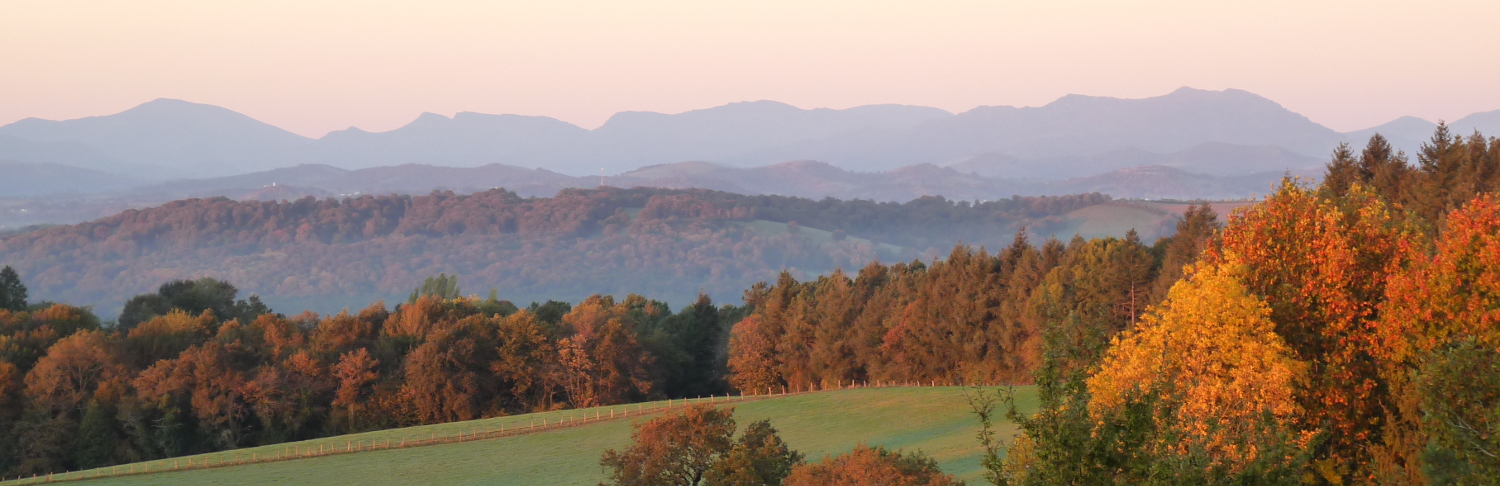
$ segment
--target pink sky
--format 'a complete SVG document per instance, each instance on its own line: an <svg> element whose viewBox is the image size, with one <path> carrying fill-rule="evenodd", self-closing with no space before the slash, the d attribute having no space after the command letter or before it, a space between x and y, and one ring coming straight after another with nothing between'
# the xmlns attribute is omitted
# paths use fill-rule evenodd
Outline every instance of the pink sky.
<svg viewBox="0 0 1500 486"><path fill-rule="evenodd" d="M980 105L1041 105L1068 93L1135 98L1164 94L1182 85L1206 89L1238 88L1256 92L1337 130L1361 129L1404 115L1453 120L1473 112L1500 109L1500 2L1492 1L938 1L712 2L708 1L306 2L79 2L0 2L0 125L27 117L62 119L118 112L145 101L166 97L219 105L310 137L353 125L375 132L402 126L424 110L449 115L459 111L547 115L592 128L619 110L677 112L746 100L773 99L806 108L888 103L927 105L958 112Z"/></svg>

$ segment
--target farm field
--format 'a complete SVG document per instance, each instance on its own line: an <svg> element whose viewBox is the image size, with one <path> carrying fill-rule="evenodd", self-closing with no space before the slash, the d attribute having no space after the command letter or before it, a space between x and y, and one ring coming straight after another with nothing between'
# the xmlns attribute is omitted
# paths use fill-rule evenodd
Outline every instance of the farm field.
<svg viewBox="0 0 1500 486"><path fill-rule="evenodd" d="M254 464L75 481L68 483L96 485L305 484L406 484L593 485L605 478L596 461L605 449L628 446L631 423L642 418L620 419L518 436L459 443L352 453ZM939 386L839 390L735 402L735 419L741 428L754 420L769 419L789 444L815 462L827 454L848 451L860 442L907 450L920 449L938 460L942 469L976 485L981 480L980 451L974 437L977 426L964 398L965 388ZM286 447L342 447L350 441L379 441L450 434L462 430L525 426L533 420L555 421L568 413L593 415L594 409L524 415L359 434L192 457L198 464L207 459L220 461L257 454L275 455ZM1018 401L1028 409L1035 407L1035 393L1032 387L1017 388ZM154 461L151 469L169 468L174 460ZM1005 438L1015 429L1007 424L1000 431Z"/></svg>

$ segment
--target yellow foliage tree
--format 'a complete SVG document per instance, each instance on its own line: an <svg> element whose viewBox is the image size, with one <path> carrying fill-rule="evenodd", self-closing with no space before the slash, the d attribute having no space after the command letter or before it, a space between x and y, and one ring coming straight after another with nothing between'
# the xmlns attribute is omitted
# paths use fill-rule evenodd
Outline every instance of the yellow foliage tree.
<svg viewBox="0 0 1500 486"><path fill-rule="evenodd" d="M1294 395L1298 385L1305 382L1306 366L1295 359L1288 345L1275 333L1269 307L1237 278L1235 267L1200 264L1170 289L1167 300L1147 313L1136 328L1117 337L1101 363L1101 368L1086 382L1091 395L1090 415L1102 421L1105 416L1120 413L1130 404L1157 399L1152 416L1158 424L1157 441L1149 446L1154 454L1175 455L1199 454L1208 459L1206 466L1231 475L1242 472L1247 465L1287 463L1307 445L1313 435L1292 425L1301 410Z"/></svg>

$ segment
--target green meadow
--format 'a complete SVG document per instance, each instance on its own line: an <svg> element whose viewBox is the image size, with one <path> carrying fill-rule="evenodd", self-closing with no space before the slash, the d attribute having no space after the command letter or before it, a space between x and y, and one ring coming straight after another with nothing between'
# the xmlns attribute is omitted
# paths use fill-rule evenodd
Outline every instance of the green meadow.
<svg viewBox="0 0 1500 486"><path fill-rule="evenodd" d="M594 485L605 478L597 459L605 449L627 447L632 423L655 415L640 418L618 419L523 435L449 444L379 450L222 467L143 474L71 482L75 484L142 485L381 484ZM982 483L981 452L975 439L978 426L964 396L973 390L960 387L899 387L838 390L727 403L736 409L735 418L741 427L755 420L769 419L789 444L812 460L853 449L860 442L895 449L920 450L938 460L942 469L972 484ZM190 457L197 464L279 454L288 448L344 448L351 442L371 443L456 434L461 431L508 429L597 413L607 417L611 407L563 411L389 430ZM1030 387L1017 388L1018 403L1027 409L1035 408L1035 390ZM153 471L171 468L174 461L184 466L189 457L150 462ZM1008 438L1015 428L1004 423L1001 434ZM659 402L641 405L647 409L666 404ZM128 470L132 465L115 466L116 471ZM133 465L143 471L146 463Z"/></svg>

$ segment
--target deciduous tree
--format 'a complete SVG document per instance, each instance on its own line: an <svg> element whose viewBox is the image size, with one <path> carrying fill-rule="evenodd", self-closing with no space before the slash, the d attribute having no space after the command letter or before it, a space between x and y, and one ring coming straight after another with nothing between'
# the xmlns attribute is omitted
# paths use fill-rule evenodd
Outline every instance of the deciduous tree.
<svg viewBox="0 0 1500 486"><path fill-rule="evenodd" d="M909 453L888 450L880 446L872 448L861 444L849 453L825 458L820 462L803 465L794 469L784 482L785 486L950 486L965 484L950 475L942 472L938 467L936 461L919 452Z"/></svg>

